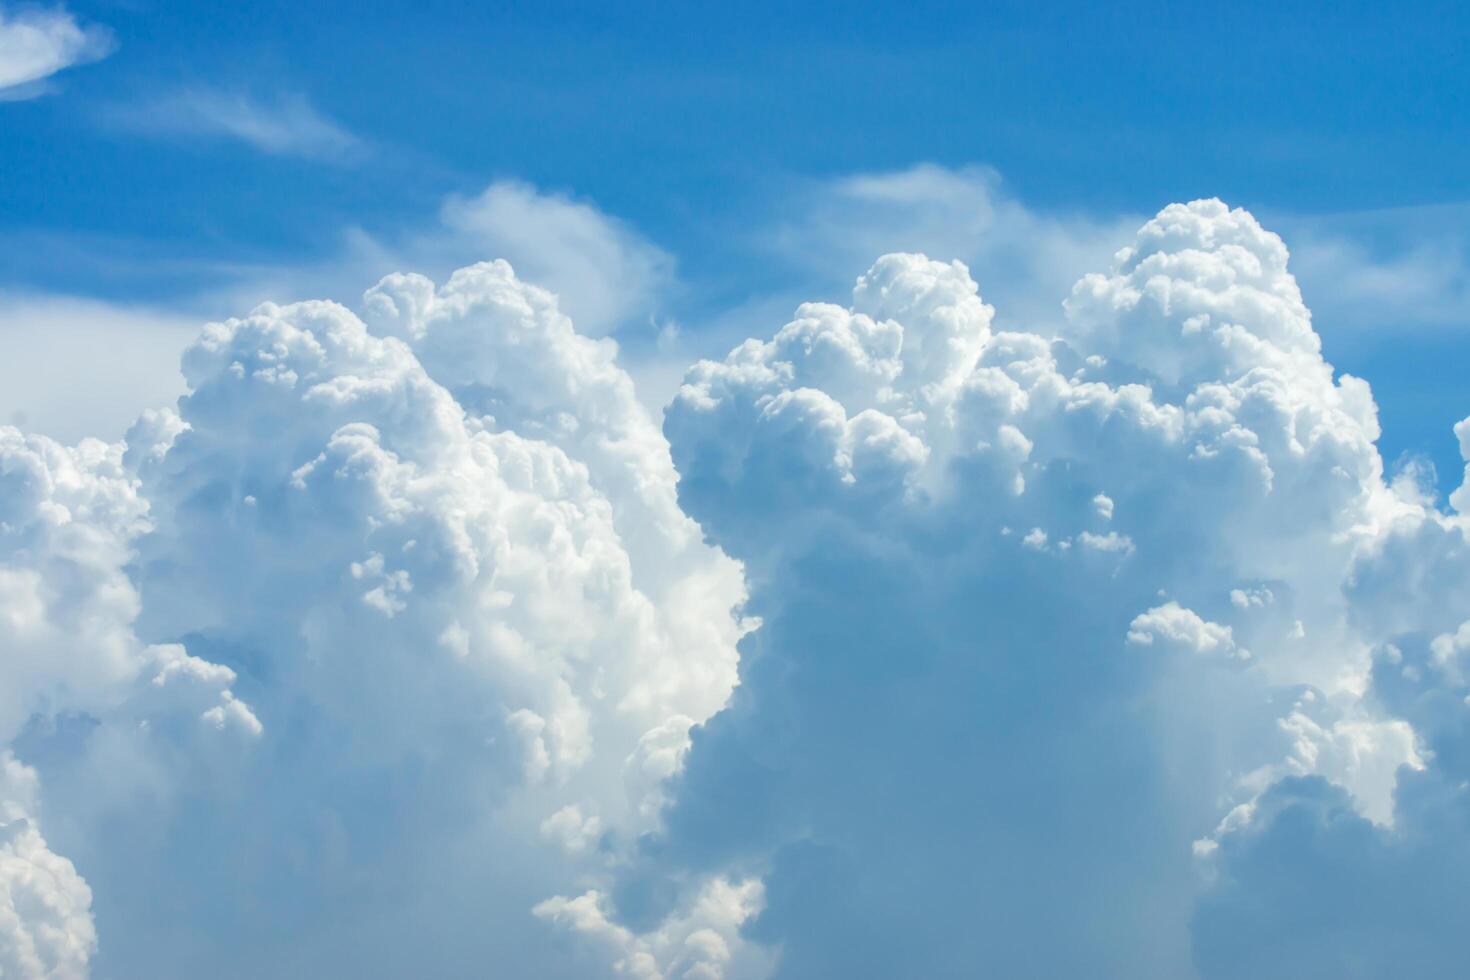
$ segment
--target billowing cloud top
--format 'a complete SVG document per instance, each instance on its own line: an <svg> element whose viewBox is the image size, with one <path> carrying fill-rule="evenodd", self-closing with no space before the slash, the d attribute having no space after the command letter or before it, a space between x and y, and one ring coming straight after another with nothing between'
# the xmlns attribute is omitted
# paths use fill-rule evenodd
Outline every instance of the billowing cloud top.
<svg viewBox="0 0 1470 980"><path fill-rule="evenodd" d="M0 973L19 976L460 976L472 963L495 975L676 977L965 976L1267 977L1448 975L1468 890L1464 651L1470 647L1464 490L1441 512L1409 474L1385 481L1369 387L1325 363L1281 240L1216 200L1166 207L1103 272L1077 282L1058 335L1000 329L965 267L905 253L883 256L857 281L850 306L807 303L784 328L692 368L659 429L638 402L612 342L578 335L552 295L520 281L503 261L463 268L441 286L414 274L387 276L354 312L330 302L262 306L246 318L209 326L183 359L189 391L175 410L145 414L122 444L63 445L0 429L0 616L8 626L0 698Z"/></svg>

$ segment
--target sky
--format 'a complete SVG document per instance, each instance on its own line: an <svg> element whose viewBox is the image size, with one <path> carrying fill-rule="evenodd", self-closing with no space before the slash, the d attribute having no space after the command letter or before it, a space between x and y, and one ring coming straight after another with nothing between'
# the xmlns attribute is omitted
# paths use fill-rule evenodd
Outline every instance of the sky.
<svg viewBox="0 0 1470 980"><path fill-rule="evenodd" d="M1470 13L1457 4L780 4L0 2L0 749L0 976L72 978L474 976L760 978L845 976L1385 977L1453 975L1470 865L1468 760L1470 365Z"/></svg>

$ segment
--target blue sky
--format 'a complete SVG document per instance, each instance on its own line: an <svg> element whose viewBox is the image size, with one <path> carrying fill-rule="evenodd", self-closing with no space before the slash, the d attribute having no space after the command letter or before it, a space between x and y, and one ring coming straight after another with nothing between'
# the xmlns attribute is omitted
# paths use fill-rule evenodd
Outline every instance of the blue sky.
<svg viewBox="0 0 1470 980"><path fill-rule="evenodd" d="M977 975L1235 980L1453 975L1470 898L1470 418L1469 12L1457 4L896 4L0 3L0 975L28 978L512 976L713 980Z"/></svg>

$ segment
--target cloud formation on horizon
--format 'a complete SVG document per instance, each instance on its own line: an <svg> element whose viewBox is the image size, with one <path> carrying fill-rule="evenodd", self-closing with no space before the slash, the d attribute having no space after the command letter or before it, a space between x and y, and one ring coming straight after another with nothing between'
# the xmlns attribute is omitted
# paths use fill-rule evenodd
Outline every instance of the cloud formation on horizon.
<svg viewBox="0 0 1470 980"><path fill-rule="evenodd" d="M1470 490L1440 508L1410 473L1384 474L1372 392L1327 363L1280 240L1243 211L1204 200L1163 209L1041 329L997 316L962 263L890 252L858 279L849 304L804 303L785 326L690 369L659 430L608 340L579 335L552 295L494 261L459 269L440 286L415 273L386 276L353 311L332 302L265 304L246 317L208 326L183 357L187 391L175 409L145 413L122 442L73 445L0 427L0 747L0 972L22 976L458 976L473 961L507 975L724 978L917 975L1236 977L1437 975L1455 961L1470 834L1465 778ZM573 201L560 212L594 266L606 252ZM519 207L513 189L461 204L467 217ZM880 206L904 185L847 188Z"/></svg>

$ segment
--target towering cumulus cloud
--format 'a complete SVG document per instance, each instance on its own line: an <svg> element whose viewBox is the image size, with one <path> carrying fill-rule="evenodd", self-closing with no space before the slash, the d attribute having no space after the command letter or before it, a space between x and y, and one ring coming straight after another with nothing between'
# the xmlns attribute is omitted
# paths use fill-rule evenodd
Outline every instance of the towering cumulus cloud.
<svg viewBox="0 0 1470 980"><path fill-rule="evenodd" d="M679 764L691 728L721 707L734 684L742 576L678 508L669 449L613 360L613 345L579 337L548 294L520 283L501 262L461 270L440 290L420 277L391 277L365 298L365 322L335 303L264 306L245 319L210 326L183 359L189 390L176 412L146 415L121 447L89 443L74 451L6 434L4 612L22 640L7 656L4 719L16 784L35 782L17 759L35 760L49 817L59 814L58 847L86 874L101 935L96 972L113 976L450 976L482 957L515 975L583 975L590 966L543 951L554 927L537 927L531 907L559 891L597 881L618 853L657 819L662 781ZM87 885L25 822L33 791L13 792L2 868L11 887L19 975L80 975L93 944ZM171 687L215 697L173 721Z"/></svg>
<svg viewBox="0 0 1470 980"><path fill-rule="evenodd" d="M748 941L779 950L777 976L1397 976L1405 964L1442 964L1470 895L1463 878L1466 812L1455 739L1464 740L1459 622L1470 612L1463 519L1433 511L1409 479L1385 485L1369 388L1325 363L1280 241L1243 212L1209 201L1164 209L1106 273L1087 276L1072 290L1062 337L999 329L964 267L912 255L886 255L858 280L850 308L808 303L775 335L693 368L666 418L685 506L746 569L761 630L747 638L734 702L697 734L665 824L620 886L628 918L656 921L705 875L738 873L764 880L765 906L744 931Z"/></svg>
<svg viewBox="0 0 1470 980"><path fill-rule="evenodd" d="M1279 240L1243 212L1208 200L1165 208L1103 272L1076 283L1059 336L1028 331L985 303L963 264L885 255L857 280L850 306L809 303L773 335L691 368L659 431L637 400L612 343L578 335L553 298L496 261L459 270L444 284L393 274L367 293L356 312L326 301L275 307L207 328L183 359L188 391L174 410L147 413L120 443L70 446L0 428L0 975L22 977L792 977L1384 977L1453 975L1470 887L1470 548L1464 487L1442 511L1411 469L1386 479L1370 389L1327 364Z"/></svg>

